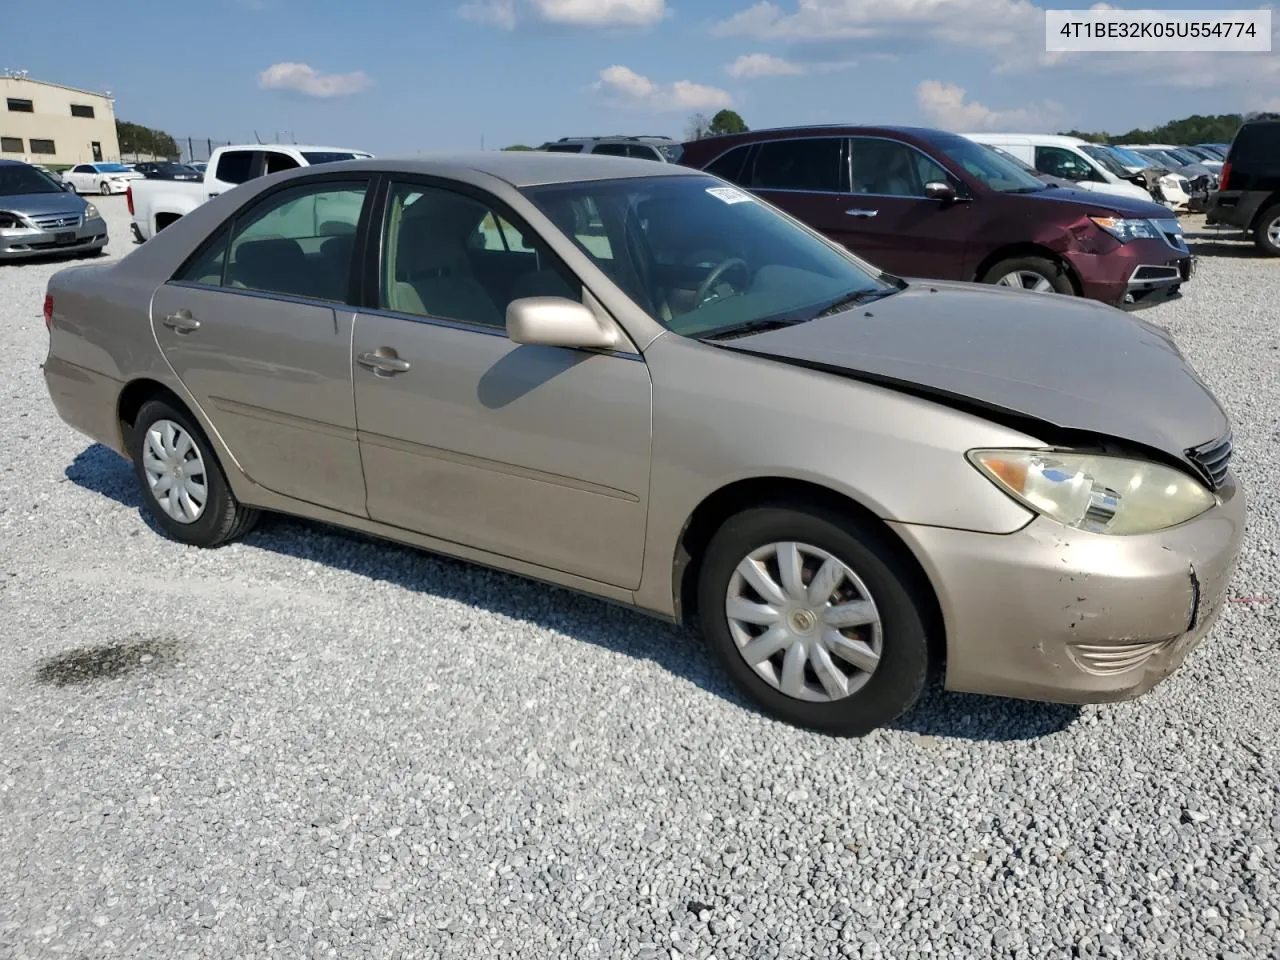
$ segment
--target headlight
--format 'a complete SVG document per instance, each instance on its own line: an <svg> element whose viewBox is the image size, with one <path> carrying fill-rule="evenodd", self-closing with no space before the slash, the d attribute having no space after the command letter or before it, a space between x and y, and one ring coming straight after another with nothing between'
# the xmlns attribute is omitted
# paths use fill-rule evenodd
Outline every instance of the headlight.
<svg viewBox="0 0 1280 960"><path fill-rule="evenodd" d="M28 229L28 224L24 221L22 217L14 213L0 211L0 229Z"/></svg>
<svg viewBox="0 0 1280 960"><path fill-rule="evenodd" d="M1155 226L1149 221L1144 219L1126 219L1111 217L1091 217L1090 219L1099 227L1114 237L1122 243L1137 239L1159 239L1159 233Z"/></svg>
<svg viewBox="0 0 1280 960"><path fill-rule="evenodd" d="M1033 510L1070 527L1094 533L1114 535L1142 534L1166 529L1196 517L1214 505L1217 499L1201 484L1183 472L1153 462L1101 455L1032 450L976 450L967 454L971 462L1003 491Z"/></svg>
<svg viewBox="0 0 1280 960"><path fill-rule="evenodd" d="M84 211L84 218L85 220L97 218L101 215L98 209L92 202L87 202Z"/></svg>

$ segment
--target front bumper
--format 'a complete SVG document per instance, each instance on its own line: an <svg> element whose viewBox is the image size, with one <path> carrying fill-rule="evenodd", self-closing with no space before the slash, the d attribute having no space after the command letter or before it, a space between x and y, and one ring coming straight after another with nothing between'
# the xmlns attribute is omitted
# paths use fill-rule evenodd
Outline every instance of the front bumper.
<svg viewBox="0 0 1280 960"><path fill-rule="evenodd" d="M18 259L56 255L82 253L103 248L108 243L108 231L104 218L96 217L67 228L31 229L0 229L0 260Z"/></svg>
<svg viewBox="0 0 1280 960"><path fill-rule="evenodd" d="M1138 697L1169 676L1208 632L1220 612L1245 532L1245 494L1229 476L1216 508L1171 530L1143 536L1108 536L1078 532L1040 516L1016 534L995 535L904 524L893 525L922 563L938 594L947 633L946 687L957 691L1068 703L1108 702Z"/></svg>
<svg viewBox="0 0 1280 960"><path fill-rule="evenodd" d="M1082 295L1125 310L1141 309L1180 298L1184 284L1190 281L1195 271L1195 260L1185 246L1176 247L1162 239L1139 239L1123 244L1112 245L1107 253L1073 252L1066 257L1081 281Z"/></svg>

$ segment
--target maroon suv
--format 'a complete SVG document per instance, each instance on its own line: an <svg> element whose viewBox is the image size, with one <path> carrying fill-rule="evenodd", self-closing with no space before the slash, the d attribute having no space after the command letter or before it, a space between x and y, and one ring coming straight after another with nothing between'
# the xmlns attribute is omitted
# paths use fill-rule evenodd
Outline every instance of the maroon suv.
<svg viewBox="0 0 1280 960"><path fill-rule="evenodd" d="M765 130L686 142L679 153L679 163L710 172L760 195L887 272L900 276L974 281L1079 295L1129 309L1177 298L1195 268L1175 215L1159 204L1046 185L994 151L962 136L925 128L830 126Z"/></svg>

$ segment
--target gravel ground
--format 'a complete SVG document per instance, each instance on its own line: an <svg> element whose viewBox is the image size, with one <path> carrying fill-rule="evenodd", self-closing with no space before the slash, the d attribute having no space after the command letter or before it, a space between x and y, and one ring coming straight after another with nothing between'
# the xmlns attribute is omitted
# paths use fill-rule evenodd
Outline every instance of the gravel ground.
<svg viewBox="0 0 1280 960"><path fill-rule="evenodd" d="M1261 261L1249 246L1196 238L1203 269L1184 300L1146 314L1169 327L1235 418L1238 471L1252 492L1250 538L1221 624L1174 678L1137 703L1078 709L933 693L907 720L859 741L833 740L778 724L751 710L731 692L695 639L622 609L454 562L287 519L268 519L246 542L208 553L184 548L148 529L128 465L57 421L38 370L47 344L39 312L45 281L61 264L0 266L0 714L0 957L438 957L1135 957L1219 958L1280 956L1279 662L1280 514L1275 486L1280 405L1280 261ZM123 198L98 199L112 226L111 256L129 249Z"/></svg>

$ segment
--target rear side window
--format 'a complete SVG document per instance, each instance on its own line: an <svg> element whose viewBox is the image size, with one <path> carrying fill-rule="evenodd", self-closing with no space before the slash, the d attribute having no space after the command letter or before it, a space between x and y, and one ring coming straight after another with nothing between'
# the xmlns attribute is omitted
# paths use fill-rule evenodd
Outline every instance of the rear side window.
<svg viewBox="0 0 1280 960"><path fill-rule="evenodd" d="M543 149L548 152L579 153L583 150L583 145L579 144L550 144Z"/></svg>
<svg viewBox="0 0 1280 960"><path fill-rule="evenodd" d="M629 156L627 145L618 143L602 143L596 145L592 152L597 155L620 156Z"/></svg>
<svg viewBox="0 0 1280 960"><path fill-rule="evenodd" d="M227 151L220 156L215 173L215 179L228 183L237 184L246 182L252 177L253 159L254 155L253 151Z"/></svg>
<svg viewBox="0 0 1280 960"><path fill-rule="evenodd" d="M715 160L705 168L706 172L734 183L741 183L744 165L753 145L744 145L732 149Z"/></svg>
<svg viewBox="0 0 1280 960"><path fill-rule="evenodd" d="M747 185L753 188L821 192L841 192L844 180L841 174L842 139L833 138L812 138L767 142L760 144Z"/></svg>

